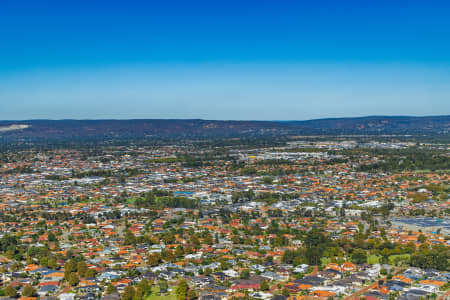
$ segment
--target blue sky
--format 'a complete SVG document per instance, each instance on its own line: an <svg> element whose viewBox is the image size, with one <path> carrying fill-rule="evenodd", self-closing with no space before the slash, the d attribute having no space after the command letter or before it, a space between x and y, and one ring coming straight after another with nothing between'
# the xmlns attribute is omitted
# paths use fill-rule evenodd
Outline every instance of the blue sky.
<svg viewBox="0 0 450 300"><path fill-rule="evenodd" d="M36 1L6 0L0 5L0 119L69 118L180 118L285 120L368 115L450 115L450 3L446 1L281 1L94 1Z"/></svg>

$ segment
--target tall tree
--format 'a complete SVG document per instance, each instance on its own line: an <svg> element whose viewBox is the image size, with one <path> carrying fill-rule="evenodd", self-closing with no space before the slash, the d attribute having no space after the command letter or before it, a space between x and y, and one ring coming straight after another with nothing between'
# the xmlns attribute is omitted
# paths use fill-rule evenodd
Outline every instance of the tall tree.
<svg viewBox="0 0 450 300"><path fill-rule="evenodd" d="M132 286L127 286L124 290L123 294L121 299L124 300L132 300L135 295L135 288Z"/></svg>
<svg viewBox="0 0 450 300"><path fill-rule="evenodd" d="M176 290L177 298L177 300L185 300L186 296L187 296L188 286L186 281L185 280L181 280Z"/></svg>

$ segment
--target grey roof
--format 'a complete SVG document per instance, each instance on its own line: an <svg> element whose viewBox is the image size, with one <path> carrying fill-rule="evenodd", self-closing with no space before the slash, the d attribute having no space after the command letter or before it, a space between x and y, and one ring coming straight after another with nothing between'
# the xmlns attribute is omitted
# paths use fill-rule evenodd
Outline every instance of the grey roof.
<svg viewBox="0 0 450 300"><path fill-rule="evenodd" d="M119 293L112 293L107 295L106 295L101 298L101 300L120 300L121 297Z"/></svg>

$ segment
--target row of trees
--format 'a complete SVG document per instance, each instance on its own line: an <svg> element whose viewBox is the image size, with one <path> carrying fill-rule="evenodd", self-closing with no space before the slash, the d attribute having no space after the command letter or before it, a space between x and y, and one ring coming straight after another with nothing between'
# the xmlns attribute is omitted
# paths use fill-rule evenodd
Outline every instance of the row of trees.
<svg viewBox="0 0 450 300"><path fill-rule="evenodd" d="M64 266L64 279L72 286L76 286L79 282L79 278L92 277L96 276L95 275L95 270L91 269L88 268L84 260L79 256L78 256L69 260Z"/></svg>
<svg viewBox="0 0 450 300"><path fill-rule="evenodd" d="M0 296L5 296L13 298L17 298L19 295L19 294L18 290L14 287L10 285L5 288L6 289L0 290ZM23 297L35 297L36 295L36 289L34 289L31 285L27 284L23 287L23 289L21 295Z"/></svg>
<svg viewBox="0 0 450 300"><path fill-rule="evenodd" d="M422 149L418 148L409 148L411 149L395 150L376 150L368 151L371 156L379 156L382 158L377 163L371 164L361 164L357 169L358 171L369 172L377 171L390 172L398 172L410 170L429 170L433 171L440 170L450 170L450 157L442 152Z"/></svg>
<svg viewBox="0 0 450 300"><path fill-rule="evenodd" d="M151 289L153 282L149 281L145 278L140 281L136 287L132 286L127 286L124 291L122 295L122 300L140 300L144 299L149 295L151 294ZM107 295L117 291L113 285L109 285L106 291Z"/></svg>
<svg viewBox="0 0 450 300"><path fill-rule="evenodd" d="M189 208L191 209L199 207L199 201L195 199L188 198L183 196L174 196L172 192L168 192L160 190L153 190L153 191L141 194L140 196L135 199L135 205L139 208L160 208L164 207L179 208Z"/></svg>

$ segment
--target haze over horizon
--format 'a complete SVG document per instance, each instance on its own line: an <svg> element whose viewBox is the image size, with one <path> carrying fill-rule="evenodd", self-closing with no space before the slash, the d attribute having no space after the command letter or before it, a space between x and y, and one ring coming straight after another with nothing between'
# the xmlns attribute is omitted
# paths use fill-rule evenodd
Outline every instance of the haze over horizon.
<svg viewBox="0 0 450 300"><path fill-rule="evenodd" d="M346 119L355 119L378 118L416 118L439 117L446 117L450 116L450 115L443 114L441 115L376 115L358 116L336 117L309 119L276 120L276 119L271 120L245 119L216 119L194 118L101 118L97 119L93 118L50 118L28 119L0 119L0 122L14 122L37 121L109 121L107 120L116 121L146 120L193 120L216 121L226 121L261 122L269 122L282 123L286 122L309 121L323 120Z"/></svg>
<svg viewBox="0 0 450 300"><path fill-rule="evenodd" d="M208 1L165 1L161 3L134 1L79 1L73 3L24 1L4 2L0 11L0 32L2 39L0 50L0 120L60 119L160 119L259 120L305 120L321 118L384 115L450 115L450 3L443 1L380 1L376 3L320 1L309 3L285 1L228 1L224 3Z"/></svg>

